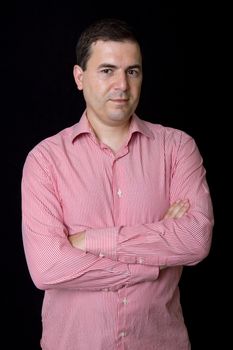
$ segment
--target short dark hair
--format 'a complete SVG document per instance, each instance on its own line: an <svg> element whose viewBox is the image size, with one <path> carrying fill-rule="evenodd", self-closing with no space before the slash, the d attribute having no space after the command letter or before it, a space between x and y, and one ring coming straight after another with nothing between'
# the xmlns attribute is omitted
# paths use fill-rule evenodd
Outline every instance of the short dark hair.
<svg viewBox="0 0 233 350"><path fill-rule="evenodd" d="M129 41L137 43L139 46L139 42L135 33L131 26L126 22L122 20L118 19L110 18L105 18L94 22L85 29L81 34L79 38L78 42L76 46L76 50L77 64L85 71L87 64L91 54L91 45L99 40L106 41L119 41L117 42Z"/></svg>

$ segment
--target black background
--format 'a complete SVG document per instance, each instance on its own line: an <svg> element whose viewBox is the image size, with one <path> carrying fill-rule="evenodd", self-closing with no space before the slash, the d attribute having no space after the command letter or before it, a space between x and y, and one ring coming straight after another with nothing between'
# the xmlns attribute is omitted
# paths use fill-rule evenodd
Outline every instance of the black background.
<svg viewBox="0 0 233 350"><path fill-rule="evenodd" d="M224 349L226 322L223 316L226 294L224 284L225 257L224 244L227 231L224 215L224 183L221 179L225 166L225 161L222 155L224 144L223 119L214 118L216 101L211 94L213 88L210 71L211 30L208 29L208 20L202 6L195 3L156 1L152 4L108 3L109 4L72 2L35 2L29 3L19 2L10 4L1 11L1 33L2 39L1 48L2 116L1 120L2 160L2 191L4 195L2 201L2 271L4 272L1 285L3 310L2 321L4 325L3 338L7 345L5 349L15 349L14 342L22 350L38 350L41 331L40 317L43 292L36 289L30 278L25 261L21 235L21 206L20 187L22 168L28 151L41 140L78 121L84 108L84 104L81 93L77 91L72 74L72 70L75 63L75 45L81 31L94 19L108 16L117 17L129 21L141 35L144 53L144 79L141 100L136 113L143 119L181 129L194 137L203 156L214 206L215 222L212 247L209 256L195 267L185 267L181 282L181 296L185 320L188 328L192 345L192 350L211 349L221 343L220 349Z"/></svg>

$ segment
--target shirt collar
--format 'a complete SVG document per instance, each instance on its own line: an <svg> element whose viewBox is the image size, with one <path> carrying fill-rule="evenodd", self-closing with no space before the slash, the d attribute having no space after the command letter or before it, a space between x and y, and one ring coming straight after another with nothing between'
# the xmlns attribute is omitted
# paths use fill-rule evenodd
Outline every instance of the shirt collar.
<svg viewBox="0 0 233 350"><path fill-rule="evenodd" d="M86 111L85 110L81 117L78 123L77 123L73 126L72 135L71 133L72 141L72 143L75 139L75 138L82 134L87 133L92 133L92 131L88 120L86 115Z"/></svg>
<svg viewBox="0 0 233 350"><path fill-rule="evenodd" d="M140 133L146 136L146 137L154 139L154 136L152 132L149 128L145 121L141 119L134 113L131 121L130 130L129 129L130 136L134 133Z"/></svg>
<svg viewBox="0 0 233 350"><path fill-rule="evenodd" d="M147 125L144 120L142 120L134 113L132 117L132 118L129 131L129 137L131 137L133 133L140 133L148 137L153 139L154 137L153 133L152 132ZM87 118L86 111L84 111L78 123L77 123L73 126L72 137L72 143L75 139L75 138L82 134L89 133L89 134L93 134L93 132L89 122Z"/></svg>

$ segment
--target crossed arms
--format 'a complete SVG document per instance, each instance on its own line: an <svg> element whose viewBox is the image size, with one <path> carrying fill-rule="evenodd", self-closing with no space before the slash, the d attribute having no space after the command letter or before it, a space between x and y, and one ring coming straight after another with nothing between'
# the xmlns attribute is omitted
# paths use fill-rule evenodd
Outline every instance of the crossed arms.
<svg viewBox="0 0 233 350"><path fill-rule="evenodd" d="M188 140L186 144L192 142L191 146L182 148L172 180L180 185L171 187L171 205L160 221L134 226L108 227L100 229L91 228L70 237L63 222L62 209L54 190L54 186L45 169L47 166L45 158L39 158L36 152L30 153L25 163L22 182L22 219L23 241L27 262L32 279L37 287L41 289L60 288L89 290L99 290L106 287L116 290L125 284L133 284L149 280L157 280L161 268L172 266L193 265L205 258L210 249L213 220L212 206L201 158L192 141Z"/></svg>
<svg viewBox="0 0 233 350"><path fill-rule="evenodd" d="M188 210L190 205L188 200L177 200L176 202L171 205L165 214L163 218L164 219L178 219L182 217ZM72 246L81 250L86 251L85 235L85 231L83 231L72 235L68 237L69 240Z"/></svg>

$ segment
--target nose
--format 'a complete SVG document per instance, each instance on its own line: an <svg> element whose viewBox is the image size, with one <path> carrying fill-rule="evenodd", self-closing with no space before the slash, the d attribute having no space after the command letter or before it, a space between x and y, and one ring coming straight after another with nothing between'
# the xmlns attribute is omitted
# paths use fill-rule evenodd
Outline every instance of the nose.
<svg viewBox="0 0 233 350"><path fill-rule="evenodd" d="M128 78L127 73L123 71L119 71L116 76L115 85L115 89L122 91L126 91L128 88Z"/></svg>

